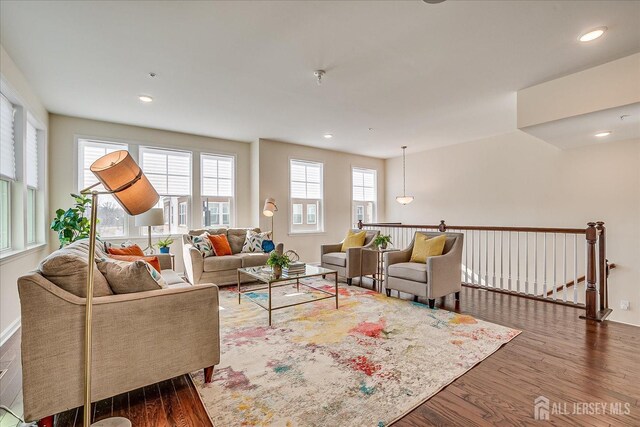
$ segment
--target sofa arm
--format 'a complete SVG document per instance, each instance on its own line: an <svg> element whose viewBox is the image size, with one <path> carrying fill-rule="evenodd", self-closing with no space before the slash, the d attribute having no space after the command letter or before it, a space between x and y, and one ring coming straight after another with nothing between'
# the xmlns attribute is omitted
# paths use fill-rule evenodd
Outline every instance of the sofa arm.
<svg viewBox="0 0 640 427"><path fill-rule="evenodd" d="M192 245L191 244L183 243L183 253L184 273L191 284L195 285L200 283L200 280L204 270L204 260L202 255L199 250Z"/></svg>
<svg viewBox="0 0 640 427"><path fill-rule="evenodd" d="M321 256L322 256L328 253L337 252L341 252L342 248L342 243L338 243L334 244L329 244L321 245Z"/></svg>
<svg viewBox="0 0 640 427"><path fill-rule="evenodd" d="M452 251L446 254L427 258L427 280L430 285L428 288L428 298L435 298L447 295L451 293L460 291L462 282L461 269L461 254Z"/></svg>

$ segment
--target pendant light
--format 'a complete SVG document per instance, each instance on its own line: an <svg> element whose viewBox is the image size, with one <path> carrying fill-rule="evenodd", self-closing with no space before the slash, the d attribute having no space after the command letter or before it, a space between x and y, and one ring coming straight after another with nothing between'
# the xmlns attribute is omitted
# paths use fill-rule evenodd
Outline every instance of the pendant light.
<svg viewBox="0 0 640 427"><path fill-rule="evenodd" d="M406 205L410 203L414 200L414 196L407 196L406 193L406 158L405 153L407 146L402 146L403 154L403 195L401 196L397 196L396 199L397 202L403 205Z"/></svg>

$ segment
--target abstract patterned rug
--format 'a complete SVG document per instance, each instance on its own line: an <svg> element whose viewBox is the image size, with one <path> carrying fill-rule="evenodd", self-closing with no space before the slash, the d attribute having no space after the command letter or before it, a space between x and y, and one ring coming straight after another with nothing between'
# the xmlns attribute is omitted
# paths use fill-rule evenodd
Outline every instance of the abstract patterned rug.
<svg viewBox="0 0 640 427"><path fill-rule="evenodd" d="M202 370L192 375L202 400L215 426L387 426L416 407L518 335L519 331L444 310L429 309L428 305L392 298L362 288L340 285L338 311L332 298L275 311L272 328L267 326L267 313L244 297L238 306L237 294L230 288L220 290L221 362L215 369L213 383L204 386ZM287 286L274 291L274 304L281 305L324 294L301 287ZM333 290L333 283L319 279L305 280L315 286ZM266 294L260 290L252 295L258 299L266 300Z"/></svg>

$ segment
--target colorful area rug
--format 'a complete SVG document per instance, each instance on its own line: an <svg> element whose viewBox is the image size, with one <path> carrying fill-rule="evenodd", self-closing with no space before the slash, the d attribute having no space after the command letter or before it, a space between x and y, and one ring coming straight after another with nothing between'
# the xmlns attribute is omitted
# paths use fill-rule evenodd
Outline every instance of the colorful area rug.
<svg viewBox="0 0 640 427"><path fill-rule="evenodd" d="M202 371L192 374L203 402L215 426L387 426L416 407L518 335L519 331L444 310L429 309L428 305L392 298L360 288L341 285L339 293L340 304L338 311L332 299L292 307L274 312L273 327L267 327L267 313L244 297L239 306L236 293L229 288L220 290L221 362L215 369L214 382L204 386ZM288 304L298 300L323 295L316 291L288 286L275 291L274 304ZM333 290L331 282L320 279L306 280L317 287ZM265 301L266 294L256 291L252 296Z"/></svg>

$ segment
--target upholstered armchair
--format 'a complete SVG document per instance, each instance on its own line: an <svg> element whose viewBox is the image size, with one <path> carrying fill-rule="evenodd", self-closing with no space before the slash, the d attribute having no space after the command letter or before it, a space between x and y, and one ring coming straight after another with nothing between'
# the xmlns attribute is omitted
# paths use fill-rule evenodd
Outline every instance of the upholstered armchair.
<svg viewBox="0 0 640 427"><path fill-rule="evenodd" d="M455 292L455 299L459 300L461 288L461 275L463 239L463 233L442 233L416 232L431 238L446 234L446 240L442 255L427 258L427 263L410 262L415 240L415 235L409 247L400 251L388 252L384 254L386 292L389 297L391 289L415 295L414 300L423 297L428 299L430 309L435 307L435 299Z"/></svg>
<svg viewBox="0 0 640 427"><path fill-rule="evenodd" d="M376 273L377 253L370 251L363 251L363 248L374 248L373 241L380 231L374 230L366 230L366 234L364 243L362 247L348 248L346 252L341 251L343 242L332 244L326 244L321 246L321 266L330 269L337 271L339 276L346 278L347 284L351 286L353 277L359 277ZM362 230L354 229L354 233Z"/></svg>

